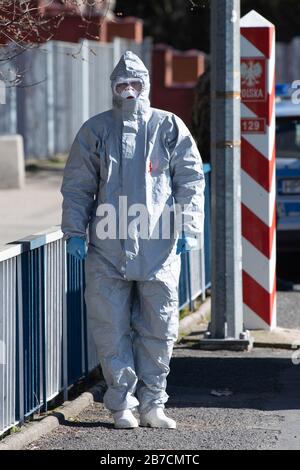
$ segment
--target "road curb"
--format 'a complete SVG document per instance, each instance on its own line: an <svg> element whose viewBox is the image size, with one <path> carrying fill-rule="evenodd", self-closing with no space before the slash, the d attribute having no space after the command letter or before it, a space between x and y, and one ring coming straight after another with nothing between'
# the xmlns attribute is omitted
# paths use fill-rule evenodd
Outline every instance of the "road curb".
<svg viewBox="0 0 300 470"><path fill-rule="evenodd" d="M296 329L280 328L278 327L270 331L258 330L252 330L251 335L253 338L253 346L257 348L273 348L293 350L300 348L300 330Z"/></svg>
<svg viewBox="0 0 300 470"><path fill-rule="evenodd" d="M258 348L264 348L281 349L294 350L300 348L300 329L291 329L278 327L272 330L250 330L250 336L253 341L253 347ZM185 317L180 321L178 342L189 343L194 343L202 339L204 333L199 331L200 324L205 322L207 316L211 310L211 298L209 297L201 306L198 311ZM191 333L195 334L190 337ZM198 334L194 333L198 330Z"/></svg>
<svg viewBox="0 0 300 470"><path fill-rule="evenodd" d="M48 416L37 422L25 424L18 433L10 435L4 438L2 442L0 442L0 450L20 450L36 440L47 434L57 428L62 422L80 414L83 410L95 401L101 400L103 396L105 388L105 382L101 381L87 391L83 393L72 402L66 402L54 411Z"/></svg>

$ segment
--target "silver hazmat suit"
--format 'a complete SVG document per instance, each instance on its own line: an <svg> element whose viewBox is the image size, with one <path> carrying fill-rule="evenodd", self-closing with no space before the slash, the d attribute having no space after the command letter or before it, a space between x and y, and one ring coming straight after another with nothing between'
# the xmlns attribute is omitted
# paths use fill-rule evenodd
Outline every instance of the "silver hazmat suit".
<svg viewBox="0 0 300 470"><path fill-rule="evenodd" d="M189 131L181 119L172 113L150 107L149 97L150 85L148 70L138 56L126 50L111 75L112 91L118 77L139 77L143 83L143 89L138 98L125 100L113 92L113 109L96 115L85 122L75 137L65 169L62 187L63 201L62 229L66 238L75 236L85 238L89 226L89 242L87 259L85 264L86 280L85 296L89 326L93 332L104 376L108 387L104 397L104 406L113 411L138 407L140 412L145 413L154 406L163 407L167 400L166 383L173 346L178 336L178 285L180 270L180 256L176 255L176 233L164 238L159 229L165 207L172 208L175 203L184 208L185 215L181 229L188 235L198 235L203 232L204 212L204 179L202 161L195 143ZM149 233L159 232L160 236L146 239L139 236L139 227L132 216L131 236L124 236L123 232L129 225L129 220L124 217L124 202L120 203L120 196L126 197L127 205L140 204L147 208ZM108 214L99 213L105 204L111 204L116 210L117 237L102 238L97 235L97 225Z"/></svg>

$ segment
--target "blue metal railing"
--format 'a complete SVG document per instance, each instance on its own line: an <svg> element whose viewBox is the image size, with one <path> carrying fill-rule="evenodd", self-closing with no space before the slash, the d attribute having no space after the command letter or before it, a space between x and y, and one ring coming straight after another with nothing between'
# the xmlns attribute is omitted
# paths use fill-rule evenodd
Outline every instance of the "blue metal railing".
<svg viewBox="0 0 300 470"><path fill-rule="evenodd" d="M204 236L204 255L205 277L205 287L207 290L211 285L211 164L204 164L204 169L206 185L205 190L205 213Z"/></svg>
<svg viewBox="0 0 300 470"><path fill-rule="evenodd" d="M83 288L84 284L84 276L83 263L78 262L68 255L69 275L67 281L67 322L68 336L69 340L67 353L68 357L68 385L72 385L80 377L88 374L88 359L87 336L87 330L86 313L84 299L84 292Z"/></svg>
<svg viewBox="0 0 300 470"><path fill-rule="evenodd" d="M83 297L84 285L83 267L81 263L66 256L65 249L61 231L56 228L0 248L0 347L0 434L4 432L12 426L39 409L46 409L48 401L63 391L66 399L68 387L84 376L97 365L96 353L86 331L86 315Z"/></svg>
<svg viewBox="0 0 300 470"><path fill-rule="evenodd" d="M83 264L66 255L65 244L60 230L54 228L1 247L0 249L0 435L17 423L23 422L24 418L39 409L47 409L47 403L62 391L67 399L68 387L83 377L98 364L96 349L90 332L87 328L86 312L84 300L84 273ZM205 164L206 193L204 249L182 255L182 267L179 286L180 308L188 305L192 308L193 300L200 295L205 299L205 291L210 285L210 166Z"/></svg>
<svg viewBox="0 0 300 470"><path fill-rule="evenodd" d="M204 164L205 184L205 211L204 234L204 249L199 251L195 251L181 255L181 271L179 285L179 302L180 308L184 308L187 304L192 311L193 304L193 300L197 298L200 294L203 300L205 299L205 290L211 286L211 270L210 266L211 254L211 244L210 240L211 222L210 195L210 186L211 164Z"/></svg>

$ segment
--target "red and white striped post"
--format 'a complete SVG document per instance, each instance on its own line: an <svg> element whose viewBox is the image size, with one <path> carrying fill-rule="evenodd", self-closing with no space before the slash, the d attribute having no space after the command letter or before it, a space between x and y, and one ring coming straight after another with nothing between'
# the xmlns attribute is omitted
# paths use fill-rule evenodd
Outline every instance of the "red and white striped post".
<svg viewBox="0 0 300 470"><path fill-rule="evenodd" d="M242 94L241 115L242 146L241 153L242 218L242 228L243 302L245 327L251 329L273 329L276 325L276 203L275 132L275 26L253 10L241 19L241 90Z"/></svg>

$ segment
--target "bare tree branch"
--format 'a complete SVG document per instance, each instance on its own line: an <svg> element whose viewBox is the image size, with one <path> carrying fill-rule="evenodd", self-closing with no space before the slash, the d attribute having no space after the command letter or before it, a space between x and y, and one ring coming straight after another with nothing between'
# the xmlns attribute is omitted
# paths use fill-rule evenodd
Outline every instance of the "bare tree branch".
<svg viewBox="0 0 300 470"><path fill-rule="evenodd" d="M55 37L57 31L66 17L77 16L80 20L77 28L82 28L82 37L94 40L100 40L99 33L103 19L106 17L111 17L111 10L115 5L115 0L0 0L0 79L10 86L19 84L25 71L16 71L13 67L9 69L9 63L12 62L21 54L32 48L38 47L42 44L47 42ZM79 49L78 54L68 54L75 58L80 55L81 45L78 43ZM1 45L7 45L2 48Z"/></svg>
<svg viewBox="0 0 300 470"><path fill-rule="evenodd" d="M100 19L106 16L115 2L114 0L15 0L0 0L0 44L4 44L9 41L17 43L30 40L33 42L45 42L51 39L66 16L76 15L80 17L87 33L91 35L88 30L90 25L94 24L99 25ZM100 39L97 35L94 39Z"/></svg>

